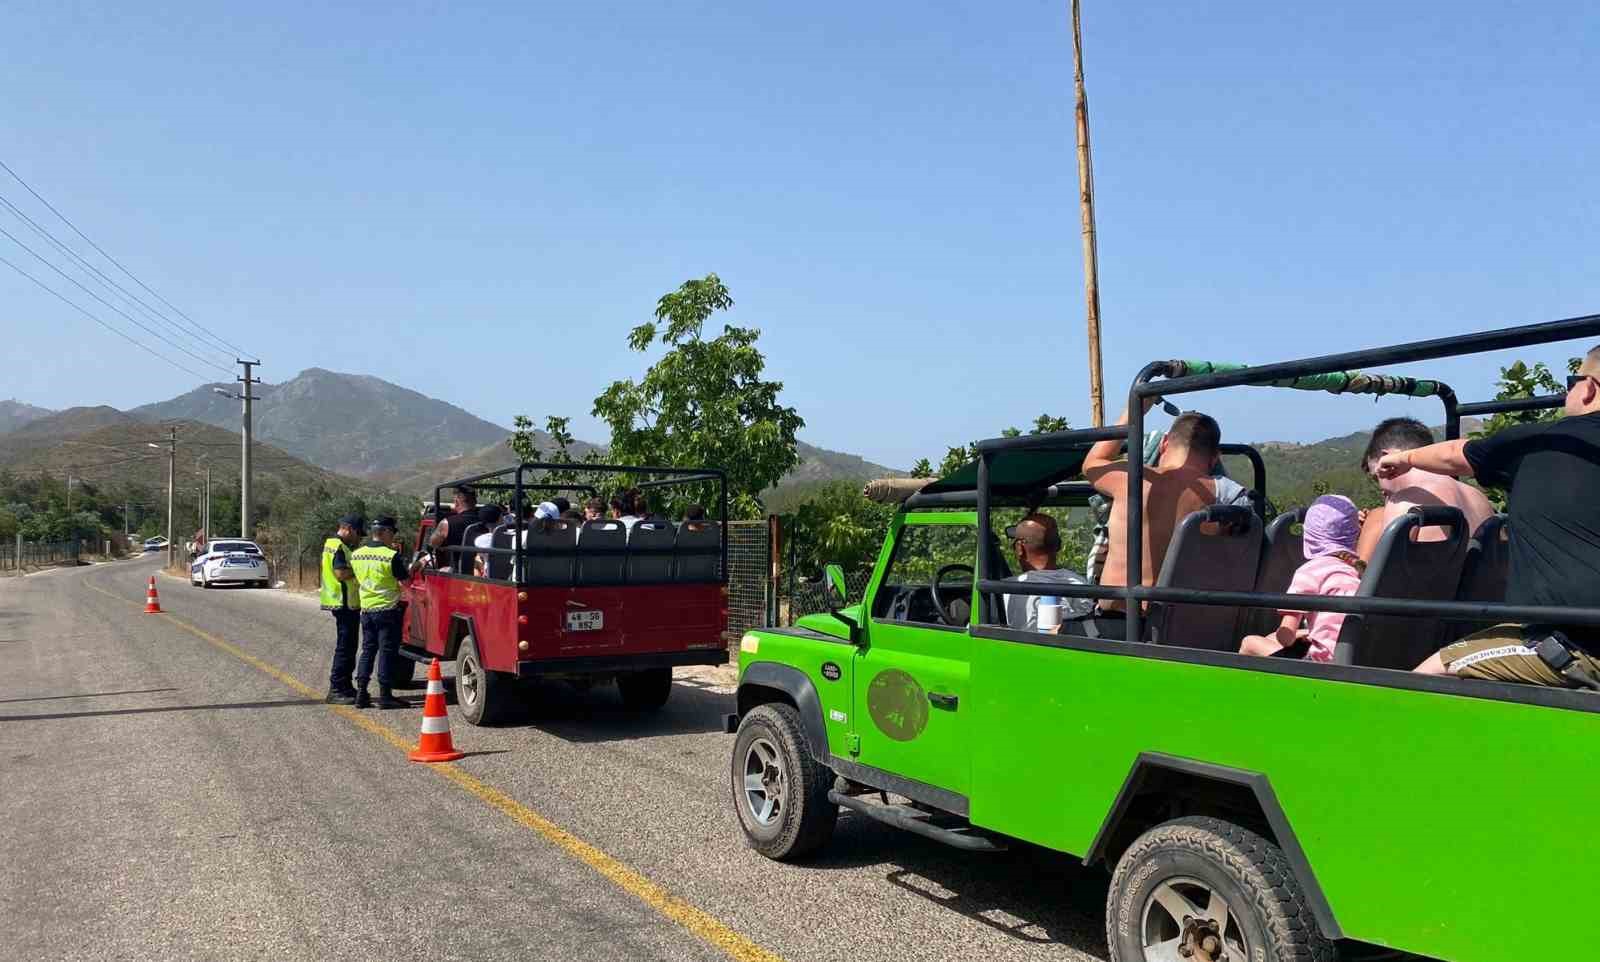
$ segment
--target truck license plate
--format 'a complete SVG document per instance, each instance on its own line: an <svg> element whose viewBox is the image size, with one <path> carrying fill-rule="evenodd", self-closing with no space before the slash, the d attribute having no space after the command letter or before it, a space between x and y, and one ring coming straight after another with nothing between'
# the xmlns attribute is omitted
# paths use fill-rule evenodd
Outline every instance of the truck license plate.
<svg viewBox="0 0 1600 962"><path fill-rule="evenodd" d="M594 631L603 629L603 612L598 610L586 610L584 611L571 611L566 613L566 626L568 631Z"/></svg>

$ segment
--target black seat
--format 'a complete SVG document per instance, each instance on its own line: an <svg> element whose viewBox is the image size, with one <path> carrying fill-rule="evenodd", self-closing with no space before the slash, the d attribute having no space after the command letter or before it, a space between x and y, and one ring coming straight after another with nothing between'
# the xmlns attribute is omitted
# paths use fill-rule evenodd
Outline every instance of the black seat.
<svg viewBox="0 0 1600 962"><path fill-rule="evenodd" d="M1177 528L1156 581L1156 587L1177 587L1213 591L1248 592L1254 587L1262 550L1262 527L1260 517L1252 507L1214 505L1187 515ZM1236 629L1240 611L1232 606L1163 603L1150 606L1150 639L1153 643L1219 651L1237 651L1239 642ZM1218 527L1207 533L1202 526L1213 523Z"/></svg>
<svg viewBox="0 0 1600 962"><path fill-rule="evenodd" d="M487 563L488 577L497 580L510 580L512 570L512 555L490 555ZM491 546L496 549L511 550L516 546L513 534L513 528L507 524L501 524L495 528L492 534Z"/></svg>
<svg viewBox="0 0 1600 962"><path fill-rule="evenodd" d="M575 554L578 525L565 519L556 519L536 523L525 533L527 576L527 583L531 585L568 586L574 583Z"/></svg>
<svg viewBox="0 0 1600 962"><path fill-rule="evenodd" d="M675 579L679 582L721 581L720 563L721 559L721 522L705 520L701 521L686 521L679 527L675 543Z"/></svg>
<svg viewBox="0 0 1600 962"><path fill-rule="evenodd" d="M1263 552L1254 587L1256 592L1280 594L1287 592L1295 572L1304 561L1303 535L1300 529L1304 522L1305 512L1304 508L1280 514L1267 525L1264 531ZM1237 633L1241 638L1246 635L1270 635L1280 623L1279 613L1273 609L1245 609L1241 614Z"/></svg>
<svg viewBox="0 0 1600 962"><path fill-rule="evenodd" d="M1455 598L1459 601L1504 603L1509 573L1509 517L1503 513L1490 516L1482 522L1469 542L1460 581ZM1447 643L1488 627L1493 627L1496 622L1453 620L1445 626L1443 641Z"/></svg>
<svg viewBox="0 0 1600 962"><path fill-rule="evenodd" d="M1362 577L1356 597L1445 601L1454 599L1461 580L1468 546L1465 519L1460 509L1442 506L1415 506L1387 526ZM1352 614L1346 617L1336 644L1333 661L1338 664L1410 670L1441 648L1442 623L1437 619ZM1446 527L1449 537L1440 541L1412 541L1412 534L1421 527Z"/></svg>
<svg viewBox="0 0 1600 962"><path fill-rule="evenodd" d="M670 522L658 520L644 520L635 524L628 535L625 577L629 584L670 582L673 578L673 570L676 530Z"/></svg>
<svg viewBox="0 0 1600 962"><path fill-rule="evenodd" d="M577 562L576 583L580 585L615 585L624 583L627 552L628 527L620 520L599 520L584 523L577 535Z"/></svg>
<svg viewBox="0 0 1600 962"><path fill-rule="evenodd" d="M475 573L477 552L465 549L473 548L475 539L489 530L482 522L473 522L464 531L460 550L450 552L456 557L450 558L450 564L453 571L463 574L471 575Z"/></svg>

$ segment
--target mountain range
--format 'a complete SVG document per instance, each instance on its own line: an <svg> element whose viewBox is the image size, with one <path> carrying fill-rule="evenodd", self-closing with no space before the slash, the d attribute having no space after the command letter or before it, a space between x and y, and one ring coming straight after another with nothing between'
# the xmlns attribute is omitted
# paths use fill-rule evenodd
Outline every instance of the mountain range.
<svg viewBox="0 0 1600 962"><path fill-rule="evenodd" d="M379 378L311 368L282 383L255 385L252 414L255 439L281 456L302 461L306 467L361 479L372 485L412 494L430 494L435 483L505 467L513 459L505 442L511 431L458 407ZM176 397L123 412L111 407L73 408L59 413L13 400L0 403L0 466L16 470L92 461L76 451L93 442L108 443L109 436L91 440L86 433L102 429L136 435L131 426L183 422L201 424L230 433L236 450L241 415L236 383L207 383ZM800 464L783 480L784 485L884 476L898 472L853 455L799 443ZM40 446L75 438L68 450L44 459L28 455ZM603 447L579 440L570 449L577 456ZM553 445L550 436L539 431L535 442L548 451Z"/></svg>

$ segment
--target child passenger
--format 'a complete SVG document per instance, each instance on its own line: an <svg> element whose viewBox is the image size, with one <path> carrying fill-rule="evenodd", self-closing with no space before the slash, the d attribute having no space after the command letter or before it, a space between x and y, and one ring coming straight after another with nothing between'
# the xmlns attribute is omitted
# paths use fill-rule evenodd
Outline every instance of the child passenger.
<svg viewBox="0 0 1600 962"><path fill-rule="evenodd" d="M1303 550L1306 560L1295 572L1287 593L1329 596L1352 596L1356 594L1365 564L1354 554L1361 527L1356 506L1350 499L1339 495L1325 495L1316 499L1307 510L1303 528ZM1243 638L1239 651L1244 654L1263 656L1275 655L1303 640L1309 646L1303 658L1310 661L1330 662L1345 617L1343 613L1321 612L1281 611L1282 621L1272 636L1251 635Z"/></svg>

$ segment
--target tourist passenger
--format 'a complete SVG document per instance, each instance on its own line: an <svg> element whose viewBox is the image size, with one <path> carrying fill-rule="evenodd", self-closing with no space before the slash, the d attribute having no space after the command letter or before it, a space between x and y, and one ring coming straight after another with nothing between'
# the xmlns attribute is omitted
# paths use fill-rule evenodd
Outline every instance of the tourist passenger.
<svg viewBox="0 0 1600 962"><path fill-rule="evenodd" d="M583 518L584 522L604 520L605 515L606 505L602 499L596 497L588 500L585 504Z"/></svg>
<svg viewBox="0 0 1600 962"><path fill-rule="evenodd" d="M1046 514L1035 512L1027 515L1017 523L1006 528L1005 533L1013 548L1019 573L1006 579L1012 582L1083 583L1084 579L1074 572L1057 567L1057 558L1061 545L1058 527L1054 518ZM1038 611L1041 595L1008 594L1003 596L1007 625L1013 629L1038 630Z"/></svg>
<svg viewBox="0 0 1600 962"><path fill-rule="evenodd" d="M1178 416L1157 447L1156 463L1143 471L1143 536L1142 567L1137 584L1150 585L1162 565L1178 523L1187 515L1219 502L1219 492L1227 491L1213 474L1219 458L1220 428L1211 416L1192 411ZM1128 467L1126 459L1119 457L1122 441L1111 439L1093 444L1085 457L1083 473L1097 491L1113 500L1108 526L1109 546L1100 582L1104 586L1128 585L1126 532L1127 528ZM1125 603L1119 600L1100 600L1092 616L1074 621L1072 631L1081 631L1091 637L1125 640ZM1158 399L1148 396L1143 402L1146 412ZM1116 424L1125 425L1129 417L1125 410Z"/></svg>
<svg viewBox="0 0 1600 962"><path fill-rule="evenodd" d="M443 556L438 559L439 571L452 571L458 561L456 552L448 549L461 547L466 528L477 520L477 498L474 488L464 485L456 488L454 496L453 513L437 522L428 540L429 546L437 552L442 550Z"/></svg>
<svg viewBox="0 0 1600 962"><path fill-rule="evenodd" d="M641 490L632 487L621 495L623 512L618 518L631 530L632 526L641 519L638 509L640 501L643 496Z"/></svg>
<svg viewBox="0 0 1600 962"><path fill-rule="evenodd" d="M1469 474L1487 485L1508 489L1510 540L1506 603L1525 606L1594 607L1600 602L1600 586L1594 573L1600 569L1600 386L1600 348L1590 349L1577 375L1569 378L1563 420L1510 427L1485 438L1449 441L1383 455L1376 472L1382 479L1423 472L1444 476ZM1600 627L1557 624L1508 624L1478 632L1448 646L1422 663L1416 671L1470 678L1573 687L1587 684L1581 674L1600 675ZM1540 641L1554 638L1558 649L1542 649L1561 664L1560 648L1572 659L1564 674L1539 654Z"/></svg>
<svg viewBox="0 0 1600 962"><path fill-rule="evenodd" d="M1295 572L1287 590L1289 594L1350 597L1356 594L1365 565L1354 552L1360 531L1357 508L1351 500L1341 495L1325 495L1316 499L1307 510L1303 528L1303 553L1306 560ZM1342 613L1292 610L1281 610L1282 620L1273 636L1250 635L1243 638L1239 651L1244 654L1262 656L1276 655L1303 641L1307 644L1304 660L1331 663L1338 637L1346 616Z"/></svg>
<svg viewBox="0 0 1600 962"><path fill-rule="evenodd" d="M697 503L692 503L685 508L683 516L683 521L703 521L706 517L706 511L704 507Z"/></svg>
<svg viewBox="0 0 1600 962"><path fill-rule="evenodd" d="M1369 511L1365 519L1356 553L1363 561L1370 561L1385 528L1415 505L1442 505L1460 509L1466 520L1466 536L1470 537L1484 520L1494 513L1493 507L1481 491L1454 478L1422 471L1405 470L1390 478L1378 478L1375 472L1379 460L1387 454L1418 449L1435 443L1431 431L1420 422L1410 418L1390 418L1379 423L1362 457L1361 468L1377 480L1385 501L1382 510ZM1415 541L1440 541L1449 534L1435 525L1417 530Z"/></svg>
<svg viewBox="0 0 1600 962"><path fill-rule="evenodd" d="M608 518L611 520L620 520L627 513L628 509L625 493L620 492L612 495L608 504L609 513Z"/></svg>

